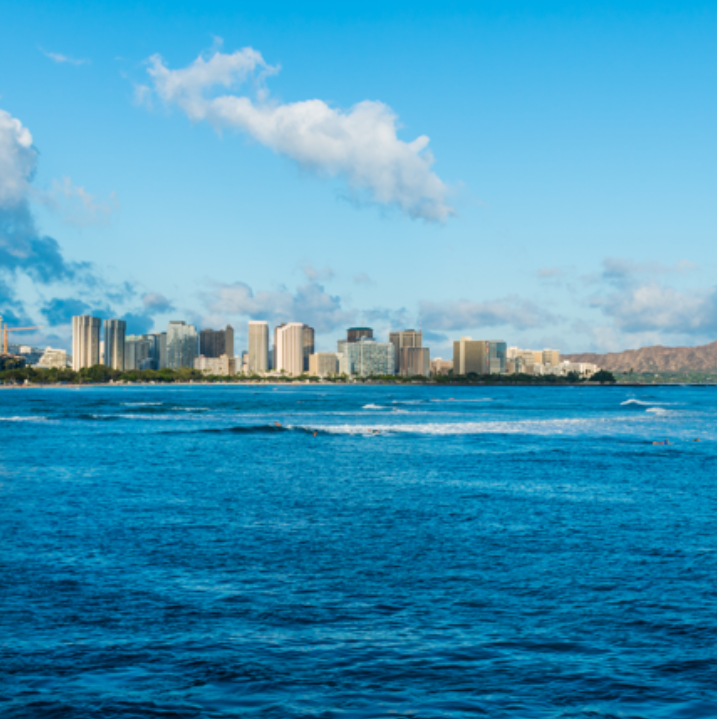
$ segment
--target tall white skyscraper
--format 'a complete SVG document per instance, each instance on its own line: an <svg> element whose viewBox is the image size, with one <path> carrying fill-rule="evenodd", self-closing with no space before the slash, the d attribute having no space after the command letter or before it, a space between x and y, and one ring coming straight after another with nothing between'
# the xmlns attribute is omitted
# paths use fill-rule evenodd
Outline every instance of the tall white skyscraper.
<svg viewBox="0 0 717 719"><path fill-rule="evenodd" d="M267 372L269 365L269 349L268 345L269 341L268 324L266 321L249 321L248 326L248 371L251 373L258 373Z"/></svg>
<svg viewBox="0 0 717 719"><path fill-rule="evenodd" d="M125 346L126 322L118 319L108 319L103 322L104 330L104 364L109 367L119 370L124 370L125 366L124 362Z"/></svg>
<svg viewBox="0 0 717 719"><path fill-rule="evenodd" d="M90 367L100 363L100 319L89 316L76 316L72 318L73 338L72 369L77 371L85 367Z"/></svg>
<svg viewBox="0 0 717 719"><path fill-rule="evenodd" d="M283 371L290 376L297 376L303 373L304 369L304 324L295 322L282 325L276 329L275 365L274 370Z"/></svg>

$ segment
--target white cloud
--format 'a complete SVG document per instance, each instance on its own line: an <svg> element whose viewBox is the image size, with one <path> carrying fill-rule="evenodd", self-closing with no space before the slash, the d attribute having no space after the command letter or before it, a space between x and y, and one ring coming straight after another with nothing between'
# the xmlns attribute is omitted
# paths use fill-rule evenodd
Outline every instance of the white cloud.
<svg viewBox="0 0 717 719"><path fill-rule="evenodd" d="M464 300L437 303L433 302L420 302L420 309L423 325L434 330L463 330L486 327L509 326L522 330L543 327L556 322L559 318L530 301L513 295L502 299L482 302Z"/></svg>
<svg viewBox="0 0 717 719"><path fill-rule="evenodd" d="M215 51L206 59L200 56L186 68L170 71L159 54L150 57L148 70L155 92L165 102L180 107L192 121L206 121L218 128L233 128L243 131L262 144L320 175L344 179L358 199L367 199L383 206L396 206L411 217L432 221L445 221L455 212L447 202L448 188L431 169L434 159L427 147L429 139L425 134L408 143L397 138L398 118L391 108L381 102L366 100L358 103L348 110L335 109L324 101L316 99L284 104L272 101L263 85L264 77L278 72L279 67L267 65L260 53L249 47L230 54ZM250 80L255 80L256 98L230 93L212 94L217 87L230 90ZM148 94L142 89L137 97L146 102Z"/></svg>
<svg viewBox="0 0 717 719"><path fill-rule="evenodd" d="M351 324L355 314L342 308L341 297L329 295L322 286L315 282L310 282L300 287L293 293L284 287L275 291L262 290L254 292L250 286L242 282L216 284L212 290L203 294L204 303L216 323L221 319L229 317L241 317L266 320L277 323L295 321L305 322L313 327L320 333L332 331L340 327Z"/></svg>
<svg viewBox="0 0 717 719"><path fill-rule="evenodd" d="M32 136L28 129L23 126L21 122L4 110L0 110L0 207L8 207L16 205L26 199L30 191L30 180L35 170L37 159L37 153L33 146Z"/></svg>
<svg viewBox="0 0 717 719"><path fill-rule="evenodd" d="M714 335L717 331L717 292L714 288L693 290L689 292L682 292L673 288L662 286L657 281L624 288L606 295L596 295L591 298L591 305L612 319L619 330L630 333L656 331L687 335Z"/></svg>

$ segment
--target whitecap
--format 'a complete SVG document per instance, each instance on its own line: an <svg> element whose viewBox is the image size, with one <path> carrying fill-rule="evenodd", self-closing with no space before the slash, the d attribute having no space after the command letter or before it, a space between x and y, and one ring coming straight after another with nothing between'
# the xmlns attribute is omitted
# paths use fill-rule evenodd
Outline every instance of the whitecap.
<svg viewBox="0 0 717 719"><path fill-rule="evenodd" d="M49 421L49 418L44 416L16 416L12 417L0 417L0 421L11 422L42 422Z"/></svg>

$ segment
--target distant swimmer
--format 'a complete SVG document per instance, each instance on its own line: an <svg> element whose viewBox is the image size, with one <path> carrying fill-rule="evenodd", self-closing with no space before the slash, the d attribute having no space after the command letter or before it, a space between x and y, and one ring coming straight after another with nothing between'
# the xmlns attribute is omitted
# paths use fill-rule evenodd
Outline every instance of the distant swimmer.
<svg viewBox="0 0 717 719"><path fill-rule="evenodd" d="M318 434L318 432L316 431L315 432L314 430L313 435L315 438Z"/></svg>
<svg viewBox="0 0 717 719"><path fill-rule="evenodd" d="M281 427L282 426L280 422L278 422L278 421L274 423L277 427Z"/></svg>
<svg viewBox="0 0 717 719"><path fill-rule="evenodd" d="M701 440L700 438L696 438L692 441L696 442L700 442Z"/></svg>
<svg viewBox="0 0 717 719"><path fill-rule="evenodd" d="M663 441L653 441L652 444L655 445L667 445L671 444L668 439Z"/></svg>

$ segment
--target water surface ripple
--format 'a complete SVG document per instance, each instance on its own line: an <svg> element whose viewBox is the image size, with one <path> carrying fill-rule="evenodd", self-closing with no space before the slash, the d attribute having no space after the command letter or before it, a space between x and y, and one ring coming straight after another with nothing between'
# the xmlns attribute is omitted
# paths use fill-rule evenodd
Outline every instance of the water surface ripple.
<svg viewBox="0 0 717 719"><path fill-rule="evenodd" d="M9 718L304 717L363 719L379 717L674 718L717 717L717 390L708 388L433 388L417 387L216 387L0 390L0 716Z"/></svg>

